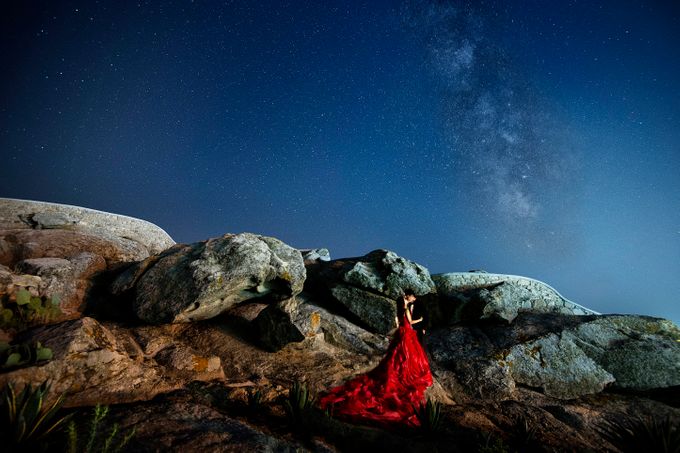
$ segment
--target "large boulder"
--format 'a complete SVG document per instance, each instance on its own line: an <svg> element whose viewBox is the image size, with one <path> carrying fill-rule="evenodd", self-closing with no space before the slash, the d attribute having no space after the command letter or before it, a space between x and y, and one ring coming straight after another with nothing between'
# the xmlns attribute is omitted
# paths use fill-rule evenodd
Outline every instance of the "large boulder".
<svg viewBox="0 0 680 453"><path fill-rule="evenodd" d="M515 397L515 387L521 386L539 389L548 396L563 399L571 399L598 392L609 386L640 391L680 386L680 330L669 321L662 319L630 315L582 316L558 314L540 314L522 313L509 325L486 322L473 325L459 325L433 331L428 341L435 373L441 377L440 381L457 399L482 398L510 399Z"/></svg>
<svg viewBox="0 0 680 453"><path fill-rule="evenodd" d="M180 244L130 267L113 282L112 292L119 295L132 292L134 312L138 318L150 323L166 323L187 322L212 318L241 302L267 295L275 300L288 298L302 291L306 273L300 252L277 239L248 233L228 234L221 237L187 245Z"/></svg>
<svg viewBox="0 0 680 453"><path fill-rule="evenodd" d="M335 260L325 263L314 263L314 282L328 291L328 296L346 311L350 319L376 333L386 334L396 327L396 319L397 310L396 299L403 294L405 289L411 289L419 296L433 294L436 290L428 270L423 266L398 256L394 252L380 249L361 257Z"/></svg>
<svg viewBox="0 0 680 453"><path fill-rule="evenodd" d="M557 313L581 315L598 314L565 298L553 288L540 281L520 276L487 273L482 271L438 274L432 276L440 299L438 318L440 323L448 323L490 318L500 318L511 323L520 312Z"/></svg>
<svg viewBox="0 0 680 453"><path fill-rule="evenodd" d="M146 256L158 253L174 244L172 238L163 230L150 222L126 216L99 211L81 207L45 202L0 198L0 230L17 230L21 229L38 230L63 230L81 233L100 238L119 245L124 249L132 249L145 250ZM23 258L30 258L39 256L27 256Z"/></svg>

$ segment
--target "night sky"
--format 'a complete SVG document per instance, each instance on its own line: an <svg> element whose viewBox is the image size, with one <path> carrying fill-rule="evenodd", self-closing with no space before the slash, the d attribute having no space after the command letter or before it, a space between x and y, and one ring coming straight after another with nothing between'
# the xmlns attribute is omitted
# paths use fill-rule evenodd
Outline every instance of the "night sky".
<svg viewBox="0 0 680 453"><path fill-rule="evenodd" d="M1 5L0 196L71 204L138 217L160 225L179 243L245 231L273 236L297 248L327 247L334 258L358 256L378 248L389 249L438 273L475 269L528 276L550 283L567 298L601 312L638 313L680 320L680 3L676 1L590 1L354 2L78 1L74 2L10 0Z"/></svg>

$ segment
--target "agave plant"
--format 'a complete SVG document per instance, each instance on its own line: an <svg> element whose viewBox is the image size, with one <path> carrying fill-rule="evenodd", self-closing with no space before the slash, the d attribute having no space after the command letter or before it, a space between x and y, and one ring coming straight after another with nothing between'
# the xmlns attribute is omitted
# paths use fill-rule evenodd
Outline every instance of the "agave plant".
<svg viewBox="0 0 680 453"><path fill-rule="evenodd" d="M313 406L315 401L315 397L309 391L305 383L301 383L296 381L289 390L288 397L284 404L286 412L289 418L295 426L300 427L304 424L306 417Z"/></svg>
<svg viewBox="0 0 680 453"><path fill-rule="evenodd" d="M0 411L3 420L0 426L3 442L7 442L12 446L38 446L46 440L47 436L56 431L68 420L71 416L55 417L63 403L64 395L59 396L56 400L49 405L45 405L45 397L49 391L50 385L45 381L34 389L30 384L25 385L22 391L17 395L12 384L8 383L3 392Z"/></svg>
<svg viewBox="0 0 680 453"><path fill-rule="evenodd" d="M416 415L422 430L430 434L439 431L441 424L441 404L440 402L429 399L416 410Z"/></svg>
<svg viewBox="0 0 680 453"><path fill-rule="evenodd" d="M651 451L662 453L680 453L680 425L668 416L664 420L650 417L622 418L618 420L608 420L600 425L599 430L604 438L624 453L630 452Z"/></svg>

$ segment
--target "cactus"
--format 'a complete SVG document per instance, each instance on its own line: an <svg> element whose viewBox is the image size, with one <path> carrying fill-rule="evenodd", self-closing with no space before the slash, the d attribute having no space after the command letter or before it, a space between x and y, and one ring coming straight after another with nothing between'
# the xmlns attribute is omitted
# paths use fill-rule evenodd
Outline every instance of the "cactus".
<svg viewBox="0 0 680 453"><path fill-rule="evenodd" d="M52 349L42 346L39 341L32 345L24 343L14 345L10 345L6 343L0 344L0 369L7 369L37 363L37 362L51 360L53 357Z"/></svg>
<svg viewBox="0 0 680 453"><path fill-rule="evenodd" d="M0 328L13 328L18 330L22 330L33 325L48 322L57 317L62 313L59 307L60 301L60 297L56 294L49 297L33 295L25 288L21 288L8 294L0 294Z"/></svg>
<svg viewBox="0 0 680 453"><path fill-rule="evenodd" d="M23 306L29 304L31 300L31 295L29 291L24 288L23 288L16 292L16 305L21 306Z"/></svg>

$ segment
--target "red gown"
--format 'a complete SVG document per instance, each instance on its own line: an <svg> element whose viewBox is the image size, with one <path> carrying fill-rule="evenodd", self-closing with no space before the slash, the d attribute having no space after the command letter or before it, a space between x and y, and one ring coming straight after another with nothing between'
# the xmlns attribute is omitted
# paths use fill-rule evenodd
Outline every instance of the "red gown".
<svg viewBox="0 0 680 453"><path fill-rule="evenodd" d="M319 404L322 409L330 409L332 414L351 421L369 421L385 426L403 424L411 426L420 425L414 410L423 403L425 389L432 384L432 378L426 354L418 340L416 332L403 313L400 325L381 362L372 370L356 377L322 394Z"/></svg>

